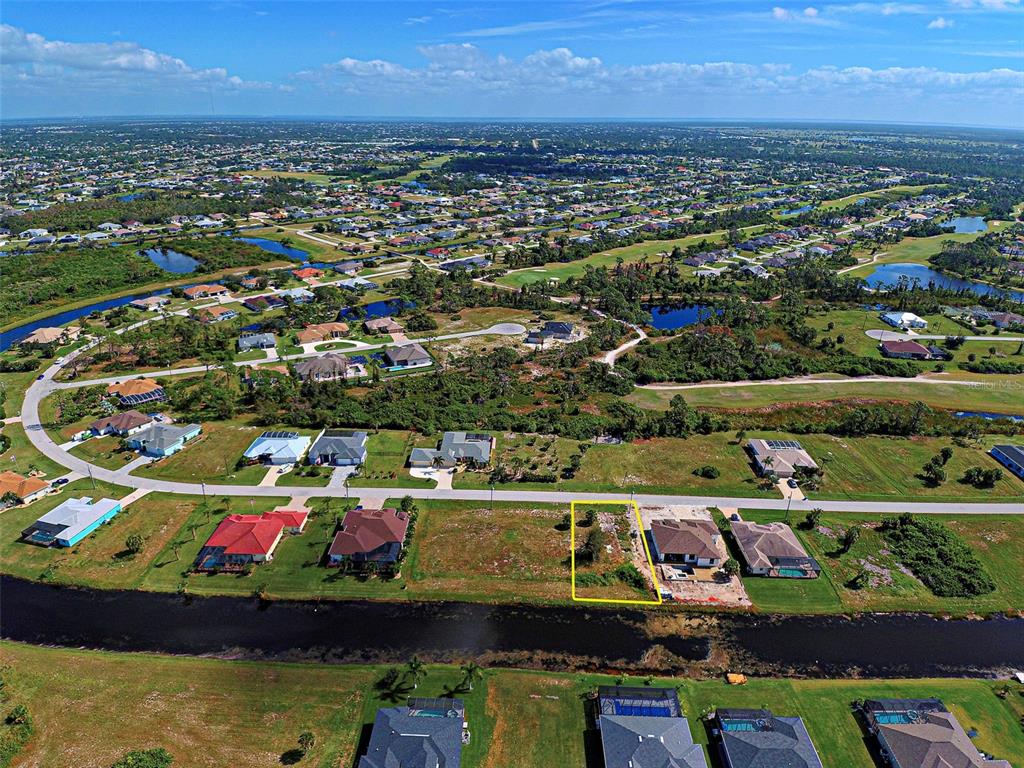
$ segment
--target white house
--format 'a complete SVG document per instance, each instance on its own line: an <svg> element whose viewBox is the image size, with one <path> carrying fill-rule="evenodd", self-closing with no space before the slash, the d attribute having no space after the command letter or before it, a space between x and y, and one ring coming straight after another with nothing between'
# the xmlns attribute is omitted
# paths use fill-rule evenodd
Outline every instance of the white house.
<svg viewBox="0 0 1024 768"><path fill-rule="evenodd" d="M881 320L894 328L907 329L925 329L928 325L927 321L912 313L908 312L887 312L880 315Z"/></svg>

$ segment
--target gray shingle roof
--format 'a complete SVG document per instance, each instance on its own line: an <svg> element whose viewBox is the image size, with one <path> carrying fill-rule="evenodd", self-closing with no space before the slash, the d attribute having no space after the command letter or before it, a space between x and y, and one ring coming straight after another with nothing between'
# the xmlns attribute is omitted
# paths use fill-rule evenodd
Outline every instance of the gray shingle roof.
<svg viewBox="0 0 1024 768"><path fill-rule="evenodd" d="M459 768L461 754L463 717L444 717L415 715L409 707L396 707L378 710L366 755L361 757L357 768Z"/></svg>
<svg viewBox="0 0 1024 768"><path fill-rule="evenodd" d="M605 768L703 768L707 766L702 748L693 742L688 723L685 718L618 715L601 715L600 724Z"/></svg>
<svg viewBox="0 0 1024 768"><path fill-rule="evenodd" d="M727 754L731 768L822 768L822 764L801 719L797 717L777 717L768 712L752 712L751 717L752 721L763 723L763 727L756 727L752 730L722 730L722 744ZM725 712L719 711L719 718L723 717Z"/></svg>
<svg viewBox="0 0 1024 768"><path fill-rule="evenodd" d="M366 455L367 432L357 431L353 432L345 431L328 430L321 434L312 445L309 452L310 459L315 462L320 456L335 457L353 460L364 460Z"/></svg>

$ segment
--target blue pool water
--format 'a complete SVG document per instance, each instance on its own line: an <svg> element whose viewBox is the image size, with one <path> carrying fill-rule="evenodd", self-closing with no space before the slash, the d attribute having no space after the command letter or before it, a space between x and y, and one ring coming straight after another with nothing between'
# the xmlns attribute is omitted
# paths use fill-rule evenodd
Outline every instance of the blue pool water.
<svg viewBox="0 0 1024 768"><path fill-rule="evenodd" d="M1010 291L979 283L958 278L943 274L925 265L908 263L878 265L865 279L869 287L876 288L887 286L895 286L901 278L918 281L922 287L927 287L930 283L955 290L967 290L979 295L990 295L1007 296L1015 300L1024 302L1024 291Z"/></svg>
<svg viewBox="0 0 1024 768"><path fill-rule="evenodd" d="M971 233L987 231L987 224L983 218L978 216L971 217L956 217L943 224L954 226L954 233Z"/></svg>
<svg viewBox="0 0 1024 768"><path fill-rule="evenodd" d="M281 242L265 238L255 237L236 237L234 239L254 245L266 251L292 259L305 262L309 253L303 250L285 245Z"/></svg>
<svg viewBox="0 0 1024 768"><path fill-rule="evenodd" d="M815 206L812 204L807 204L800 207L794 209L786 210L782 212L785 215L792 215L801 214L813 210Z"/></svg>
<svg viewBox="0 0 1024 768"><path fill-rule="evenodd" d="M139 251L139 253L149 258L155 265L168 272L179 274L186 274L194 271L200 266L200 262L185 254L169 249L150 248Z"/></svg>
<svg viewBox="0 0 1024 768"><path fill-rule="evenodd" d="M708 317L712 312L711 308L703 305L651 305L643 307L651 313L652 320L650 324L655 328L661 330L673 330L694 325L702 318Z"/></svg>

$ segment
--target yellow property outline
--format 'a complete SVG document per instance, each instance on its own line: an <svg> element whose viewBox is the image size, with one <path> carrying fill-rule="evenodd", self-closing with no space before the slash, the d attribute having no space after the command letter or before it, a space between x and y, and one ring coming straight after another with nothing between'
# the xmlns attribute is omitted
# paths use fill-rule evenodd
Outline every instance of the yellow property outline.
<svg viewBox="0 0 1024 768"><path fill-rule="evenodd" d="M663 601L652 558L643 530L643 526L638 503L634 501L580 500L574 500L570 502L571 529L571 582L572 600L576 602L645 605L661 605ZM657 599L653 600L597 598L578 597L576 593L575 532L576 527L575 508L577 504L584 505L604 505L625 506L629 505L633 507Z"/></svg>

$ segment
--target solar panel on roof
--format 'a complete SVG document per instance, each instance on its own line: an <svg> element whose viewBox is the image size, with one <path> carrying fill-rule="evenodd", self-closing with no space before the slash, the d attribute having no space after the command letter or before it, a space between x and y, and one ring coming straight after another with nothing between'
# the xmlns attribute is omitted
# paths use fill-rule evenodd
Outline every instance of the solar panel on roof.
<svg viewBox="0 0 1024 768"><path fill-rule="evenodd" d="M801 446L799 442L790 440L766 440L766 445L772 450L795 449L801 449Z"/></svg>
<svg viewBox="0 0 1024 768"><path fill-rule="evenodd" d="M294 439L299 437L298 433L287 431L267 431L260 436L267 439Z"/></svg>

